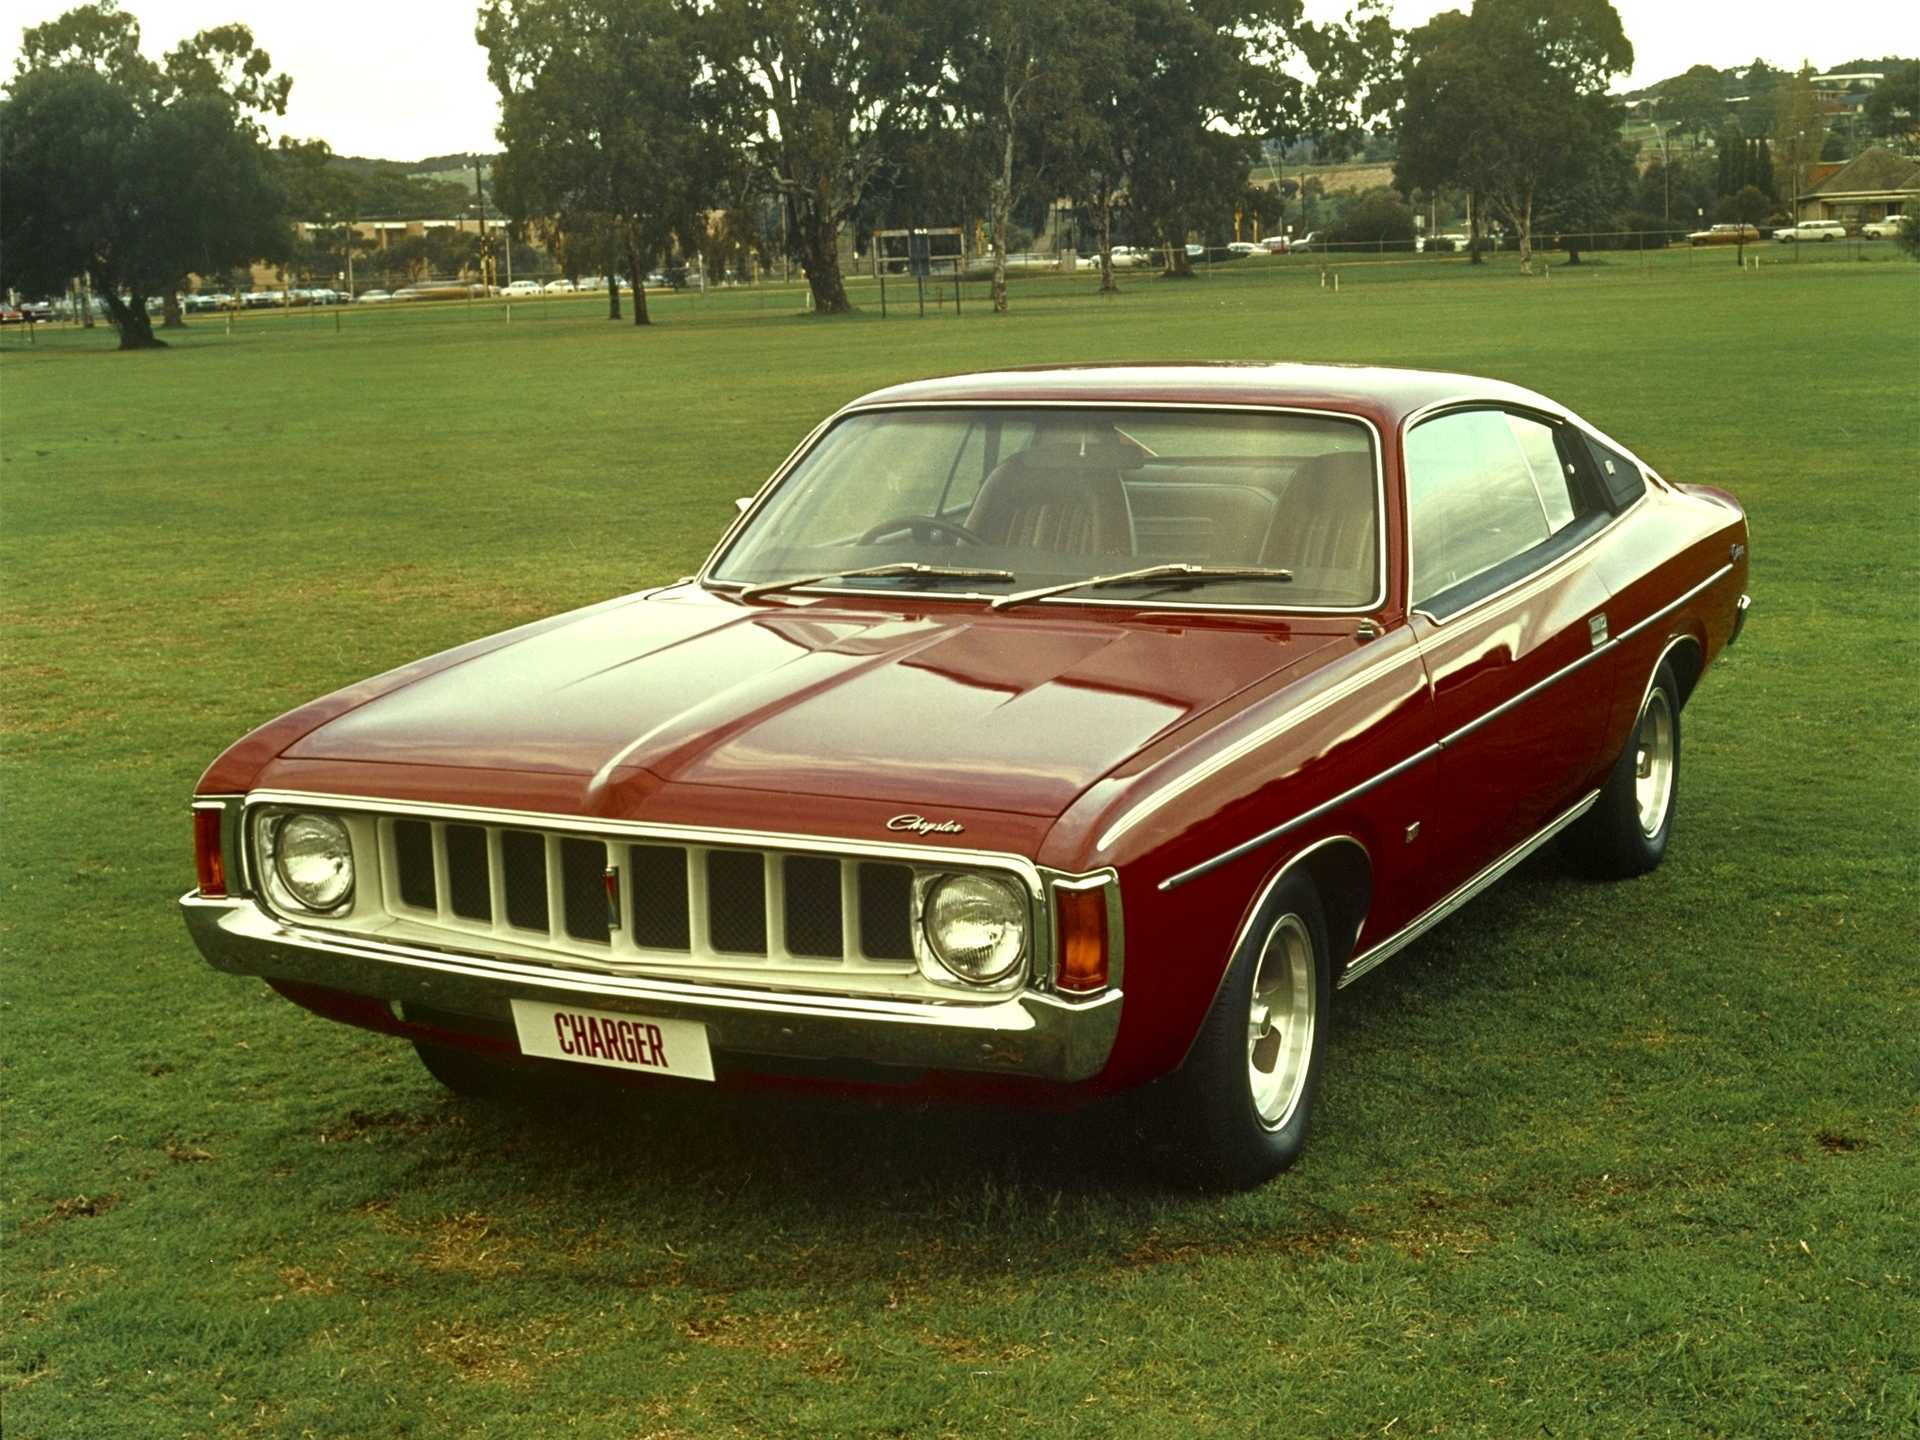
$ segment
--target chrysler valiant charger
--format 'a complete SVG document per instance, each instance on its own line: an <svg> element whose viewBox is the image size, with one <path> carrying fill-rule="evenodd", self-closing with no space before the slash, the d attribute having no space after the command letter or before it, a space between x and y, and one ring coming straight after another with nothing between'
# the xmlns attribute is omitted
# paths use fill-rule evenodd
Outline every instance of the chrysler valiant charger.
<svg viewBox="0 0 1920 1440"><path fill-rule="evenodd" d="M409 1038L435 1077L457 1090L499 1093L543 1065L648 1076L653 1084L780 1079L1051 1104L1133 1090L1167 1160L1205 1184L1257 1184L1300 1153L1323 1064L1331 999L1557 836L1589 871L1626 878L1659 864L1674 824L1684 702L1746 616L1747 524L1730 495L1665 479L1616 441L1538 393L1465 375L1350 367L1195 365L1028 370L908 383L864 396L823 423L748 502L697 576L486 638L356 684L262 726L212 763L192 800L198 885L181 903L205 957L329 1018Z"/></svg>

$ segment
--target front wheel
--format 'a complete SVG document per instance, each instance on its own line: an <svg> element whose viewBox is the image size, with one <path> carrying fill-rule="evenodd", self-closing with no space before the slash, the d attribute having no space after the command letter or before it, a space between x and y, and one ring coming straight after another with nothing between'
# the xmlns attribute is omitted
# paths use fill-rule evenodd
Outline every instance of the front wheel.
<svg viewBox="0 0 1920 1440"><path fill-rule="evenodd" d="M1681 742L1679 690L1670 666L1662 660L1644 701L1627 744L1605 783L1593 808L1568 833L1568 851L1580 868L1599 878L1620 879L1644 874L1660 864L1670 840L1677 798Z"/></svg>
<svg viewBox="0 0 1920 1440"><path fill-rule="evenodd" d="M463 1048L417 1039L413 1043L420 1060L432 1077L449 1090L461 1096L488 1099L513 1099L525 1096L528 1089L525 1076L511 1066Z"/></svg>
<svg viewBox="0 0 1920 1440"><path fill-rule="evenodd" d="M1292 1165L1303 1149L1325 1054L1331 984L1331 961L1323 909L1310 879L1292 874L1275 887L1240 945L1184 1064L1155 1097L1166 1168L1177 1181L1212 1187L1251 1188Z"/></svg>

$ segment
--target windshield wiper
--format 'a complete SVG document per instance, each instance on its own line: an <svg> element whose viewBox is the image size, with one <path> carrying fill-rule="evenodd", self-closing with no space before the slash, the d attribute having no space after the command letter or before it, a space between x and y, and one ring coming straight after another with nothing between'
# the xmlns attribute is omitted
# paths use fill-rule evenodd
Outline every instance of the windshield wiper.
<svg viewBox="0 0 1920 1440"><path fill-rule="evenodd" d="M1294 578L1291 571L1278 568L1214 566L1182 562L1169 562L1126 571L1100 575L1014 593L999 597L990 602L991 609L1001 610L1018 604L1080 589L1104 587L1140 581L1165 580L1170 585L1197 584L1215 580L1256 579L1289 582Z"/></svg>
<svg viewBox="0 0 1920 1440"><path fill-rule="evenodd" d="M895 562L874 566L823 573L744 587L738 593L738 598L745 599L829 581L869 577L914 576L948 579L1014 581L1017 577L1012 571L994 568L945 566L916 562Z"/></svg>

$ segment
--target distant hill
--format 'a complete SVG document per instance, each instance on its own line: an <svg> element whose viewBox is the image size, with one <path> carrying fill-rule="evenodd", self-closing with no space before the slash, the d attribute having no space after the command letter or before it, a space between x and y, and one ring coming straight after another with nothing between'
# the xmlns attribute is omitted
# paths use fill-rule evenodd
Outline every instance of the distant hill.
<svg viewBox="0 0 1920 1440"><path fill-rule="evenodd" d="M470 153L432 156L416 161L402 161L371 157L333 155L334 162L363 173L396 169L409 176L422 179L455 180L470 184L475 163L479 164L486 176L490 179L494 155Z"/></svg>
<svg viewBox="0 0 1920 1440"><path fill-rule="evenodd" d="M1770 89L1775 80L1791 77L1797 69L1776 67L1757 57L1753 62L1715 70L1722 80L1723 93L1729 97L1750 93L1754 88ZM1815 74L1840 74L1877 71L1883 74L1891 74L1912 61L1914 57L1886 56L1878 58L1854 58L1830 65L1814 67ZM1635 90L1622 92L1619 98L1631 100L1657 97L1684 79L1686 75L1675 75Z"/></svg>

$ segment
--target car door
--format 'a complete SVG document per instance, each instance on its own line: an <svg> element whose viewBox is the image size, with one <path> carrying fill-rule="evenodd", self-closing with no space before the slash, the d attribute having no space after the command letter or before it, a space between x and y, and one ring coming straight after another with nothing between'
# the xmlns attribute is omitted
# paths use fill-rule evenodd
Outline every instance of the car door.
<svg viewBox="0 0 1920 1440"><path fill-rule="evenodd" d="M1465 406L1442 411L1408 427L1403 444L1409 538L1409 589L1414 631L1427 671L1438 751L1434 810L1424 830L1426 870L1434 890L1444 895L1555 822L1584 797L1598 767L1612 700L1605 668L1588 662L1606 639L1608 591L1582 554L1613 516L1592 478L1580 435L1552 416L1493 406Z"/></svg>

